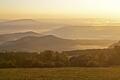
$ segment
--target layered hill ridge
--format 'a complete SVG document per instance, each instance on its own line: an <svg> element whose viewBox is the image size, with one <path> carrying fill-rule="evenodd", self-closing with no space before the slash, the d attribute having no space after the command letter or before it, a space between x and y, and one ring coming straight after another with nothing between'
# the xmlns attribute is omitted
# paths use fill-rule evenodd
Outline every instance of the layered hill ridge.
<svg viewBox="0 0 120 80"><path fill-rule="evenodd" d="M60 26L61 25L59 25L56 23L50 23L43 21L45 20L41 20L27 19L17 19L15 20L9 20L0 22L0 33L4 34L9 33L13 33L11 32L18 33L16 32L21 32L25 31L23 32L30 31L41 32L42 34L42 32L50 30Z"/></svg>
<svg viewBox="0 0 120 80"><path fill-rule="evenodd" d="M69 50L83 49L96 48L105 48L113 43L113 41L107 40L77 40L65 39L54 36L53 35L49 35L39 36L39 34L31 32L27 32L27 33L31 33L36 35L28 35L16 40L6 42L0 45L0 51L19 51L34 52L48 50L62 51Z"/></svg>
<svg viewBox="0 0 120 80"><path fill-rule="evenodd" d="M118 41L109 46L109 48L113 48L112 49L116 47L120 47L120 41Z"/></svg>
<svg viewBox="0 0 120 80"><path fill-rule="evenodd" d="M30 31L27 32L21 32L17 33L5 34L0 34L0 44L4 43L8 41L12 41L15 40L28 36L44 36L41 34Z"/></svg>

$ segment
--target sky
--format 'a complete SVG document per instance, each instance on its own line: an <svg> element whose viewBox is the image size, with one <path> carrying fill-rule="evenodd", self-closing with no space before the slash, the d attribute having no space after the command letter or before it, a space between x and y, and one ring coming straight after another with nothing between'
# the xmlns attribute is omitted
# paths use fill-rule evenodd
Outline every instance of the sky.
<svg viewBox="0 0 120 80"><path fill-rule="evenodd" d="M19 18L82 18L80 17L85 18L93 17L98 18L120 18L120 0L0 0L0 19L4 19Z"/></svg>

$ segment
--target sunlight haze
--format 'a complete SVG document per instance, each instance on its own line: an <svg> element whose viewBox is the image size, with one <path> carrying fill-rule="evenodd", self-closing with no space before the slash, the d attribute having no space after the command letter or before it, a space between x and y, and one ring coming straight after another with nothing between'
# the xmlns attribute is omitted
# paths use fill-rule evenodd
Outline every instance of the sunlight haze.
<svg viewBox="0 0 120 80"><path fill-rule="evenodd" d="M119 34L120 36L120 31L119 33L120 27L119 28L120 24L120 0L0 0L0 22L4 21L2 22L4 23L0 23L0 34L10 33L21 32L31 31L41 33L41 34L54 35L65 38L72 39L113 39L117 40L120 39Z"/></svg>
<svg viewBox="0 0 120 80"><path fill-rule="evenodd" d="M86 0L0 0L0 18L2 19L19 18L79 18L84 17L82 18L90 17L111 18L120 18L119 13L120 15L120 1L118 0Z"/></svg>

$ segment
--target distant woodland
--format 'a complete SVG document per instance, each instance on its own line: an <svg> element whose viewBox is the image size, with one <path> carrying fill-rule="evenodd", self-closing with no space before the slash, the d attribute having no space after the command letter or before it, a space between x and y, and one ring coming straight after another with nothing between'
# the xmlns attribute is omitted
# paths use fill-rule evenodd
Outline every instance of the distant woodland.
<svg viewBox="0 0 120 80"><path fill-rule="evenodd" d="M30 68L37 67L35 68L50 67L102 67L119 66L120 64L120 47L118 46L115 47L110 49L94 49L82 50L68 51L58 52L47 50L39 53L37 52L38 53L22 52L1 52L0 55L0 68Z"/></svg>

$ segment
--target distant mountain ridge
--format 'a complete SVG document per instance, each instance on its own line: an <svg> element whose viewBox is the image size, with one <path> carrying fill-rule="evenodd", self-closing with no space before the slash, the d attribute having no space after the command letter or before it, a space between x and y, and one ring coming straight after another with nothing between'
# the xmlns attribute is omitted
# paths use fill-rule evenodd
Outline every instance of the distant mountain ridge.
<svg viewBox="0 0 120 80"><path fill-rule="evenodd" d="M12 33L22 32L25 31L23 32L29 31L33 31L45 34L46 35L54 35L59 36L63 38L72 39L103 39L107 40L105 39L112 40L119 40L120 38L119 39L120 32L119 34L120 27L118 26L112 25L114 26L110 25L96 26L95 25L87 24L86 20L87 19L83 20L83 23L85 21L84 25L82 25L82 21L82 20L78 21L80 20L71 21L70 19L70 23L68 20L68 23L64 22L64 21L65 20L62 20L57 22L57 21L48 20L44 19L39 20L29 19L19 19L15 20L8 20L0 22L0 33L4 34L9 33L7 34ZM62 21L63 21L63 23L61 22ZM78 24L80 25L75 25ZM94 23L94 20L93 21Z"/></svg>
<svg viewBox="0 0 120 80"><path fill-rule="evenodd" d="M109 48L114 49L112 48L119 47L120 47L120 41L118 41L109 46Z"/></svg>
<svg viewBox="0 0 120 80"><path fill-rule="evenodd" d="M0 51L22 51L31 52L35 52L47 50L61 51L70 50L82 49L82 47L86 47L85 50L86 48L87 50L87 46L91 46L91 49L94 45L95 47L93 48L100 48L100 47L104 48L110 45L110 43L111 45L113 41L106 40L102 41L104 40L78 40L64 39L51 35L45 35L40 37L38 36L26 36L16 40L10 41L7 42L2 44L1 46L0 44Z"/></svg>
<svg viewBox="0 0 120 80"><path fill-rule="evenodd" d="M4 43L8 41L11 41L19 39L23 37L30 36L44 36L41 34L30 31L26 32L21 32L17 33L5 34L0 34L0 44Z"/></svg>
<svg viewBox="0 0 120 80"><path fill-rule="evenodd" d="M17 22L15 23L19 22L17 23L22 22L36 22L36 20L30 19L18 19L16 20L10 20L4 21L4 23L8 23L12 22L14 23Z"/></svg>
<svg viewBox="0 0 120 80"><path fill-rule="evenodd" d="M56 35L64 38L75 39L102 39L115 40L119 40L120 38L119 36L120 34L119 32L120 28L119 26L90 26L92 25L86 26L73 26L70 25L63 27L52 30L45 33L43 34L47 34Z"/></svg>
<svg viewBox="0 0 120 80"><path fill-rule="evenodd" d="M4 34L9 33L7 34L14 32L15 33L19 32L23 32L24 30L24 32L29 31L34 31L41 32L41 33L45 31L49 31L47 30L52 29L60 26L60 23L59 25L56 23L50 23L40 20L42 21L31 19L18 19L16 20L9 20L0 22L0 33Z"/></svg>

